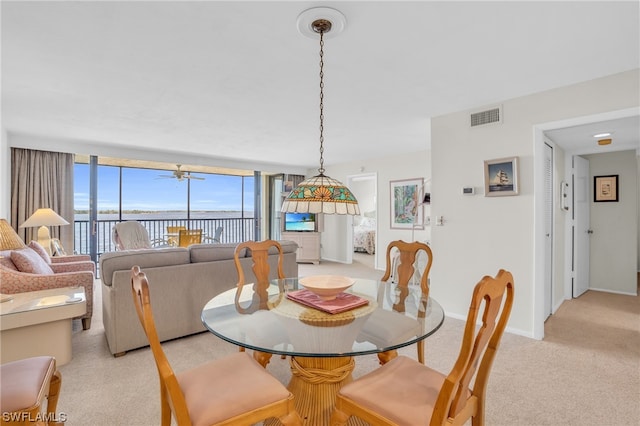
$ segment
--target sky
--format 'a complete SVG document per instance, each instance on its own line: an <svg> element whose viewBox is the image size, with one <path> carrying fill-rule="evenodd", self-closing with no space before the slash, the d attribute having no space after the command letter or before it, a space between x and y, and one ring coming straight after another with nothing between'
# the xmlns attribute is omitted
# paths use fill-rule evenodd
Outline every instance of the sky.
<svg viewBox="0 0 640 426"><path fill-rule="evenodd" d="M171 175L171 171L163 170L122 168L122 210L160 211L167 210L187 211L187 187L190 183L191 211L242 211L242 177L236 176L196 173L192 175L206 178L203 180L188 179L179 180L160 176ZM119 210L119 167L109 166L98 166L98 210ZM74 171L74 201L76 210L89 210L89 164L76 164ZM244 210L253 211L254 177L244 177Z"/></svg>

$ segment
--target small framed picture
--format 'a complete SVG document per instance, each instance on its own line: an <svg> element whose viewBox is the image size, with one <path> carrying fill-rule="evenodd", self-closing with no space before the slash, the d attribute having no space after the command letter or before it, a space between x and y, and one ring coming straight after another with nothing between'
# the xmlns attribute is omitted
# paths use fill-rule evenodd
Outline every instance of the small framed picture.
<svg viewBox="0 0 640 426"><path fill-rule="evenodd" d="M55 238L51 240L51 244L52 252L53 256L65 256L67 255L59 239Z"/></svg>
<svg viewBox="0 0 640 426"><path fill-rule="evenodd" d="M391 229L424 229L422 201L423 180L420 178L415 179L390 181L391 221Z"/></svg>
<svg viewBox="0 0 640 426"><path fill-rule="evenodd" d="M518 156L484 161L484 172L485 196L510 196L519 194L518 169Z"/></svg>
<svg viewBox="0 0 640 426"><path fill-rule="evenodd" d="M618 202L618 175L609 175L607 176L594 176L594 202Z"/></svg>

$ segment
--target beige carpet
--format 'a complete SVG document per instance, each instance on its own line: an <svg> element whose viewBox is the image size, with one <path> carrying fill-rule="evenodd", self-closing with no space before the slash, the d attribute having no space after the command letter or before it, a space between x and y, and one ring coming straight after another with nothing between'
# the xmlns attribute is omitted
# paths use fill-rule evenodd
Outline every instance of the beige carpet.
<svg viewBox="0 0 640 426"><path fill-rule="evenodd" d="M546 322L546 340L538 341L510 334L505 335L489 379L486 420L486 425L536 425L624 426L640 425L640 305L638 297L589 292L578 299L565 302L556 314ZM59 408L67 417L66 426L105 425L122 425L143 426L160 424L159 393L157 373L150 350L145 348L129 352L124 357L113 358L108 351L102 326L100 291L95 291L97 296L92 327L89 331L82 331L79 321L74 322L73 347L73 360L61 368L63 379ZM206 332L197 335L168 342L163 345L175 370L180 371L235 351L235 347ZM445 372L450 369L458 352L463 326L463 321L447 318L441 329L427 340L426 357L428 365ZM300 265L300 276L327 272L369 278L379 278L383 272L370 269L368 259L357 256L353 266L324 262L317 266ZM284 383L289 380L288 360L274 357L267 369ZM356 358L355 377L377 367L377 359L374 355ZM415 357L415 346L401 350L402 354Z"/></svg>

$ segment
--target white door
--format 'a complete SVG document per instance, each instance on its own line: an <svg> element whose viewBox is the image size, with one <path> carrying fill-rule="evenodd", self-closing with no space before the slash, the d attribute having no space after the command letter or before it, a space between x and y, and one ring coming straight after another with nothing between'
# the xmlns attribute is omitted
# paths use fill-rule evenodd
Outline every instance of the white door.
<svg viewBox="0 0 640 426"><path fill-rule="evenodd" d="M590 237L591 232L590 227L589 160L579 156L573 156L573 199L574 203L573 214L573 256L574 260L573 269L573 296L574 298L579 296L589 289L589 277Z"/></svg>
<svg viewBox="0 0 640 426"><path fill-rule="evenodd" d="M553 149L550 145L545 144L544 164L545 170L544 194L545 212L544 222L545 230L545 260L544 275L545 279L544 288L544 314L545 320L551 315L552 311L553 264L553 211L554 205L553 182Z"/></svg>

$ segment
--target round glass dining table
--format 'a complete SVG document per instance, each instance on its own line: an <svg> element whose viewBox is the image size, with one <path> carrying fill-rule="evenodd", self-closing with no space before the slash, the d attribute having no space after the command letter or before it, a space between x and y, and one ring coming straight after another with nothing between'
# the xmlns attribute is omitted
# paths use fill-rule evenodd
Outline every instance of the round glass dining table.
<svg viewBox="0 0 640 426"><path fill-rule="evenodd" d="M437 331L444 321L444 310L435 300L423 294L419 285L412 285L402 288L391 282L354 278L354 283L341 297L365 304L349 309L348 303L317 302L316 307L292 299L306 292L295 277L271 281L267 291L259 291L251 284L245 284L239 292L234 288L216 296L204 306L201 318L206 328L221 339L244 348L252 349L256 360L266 367L273 354L290 356L292 375L288 387L295 397L296 407L306 425L328 425L337 392L343 384L351 381L356 356L378 354L381 360L394 358L397 349L419 342ZM337 313L326 312L322 309L335 310L346 309ZM349 424L359 424L353 417Z"/></svg>

